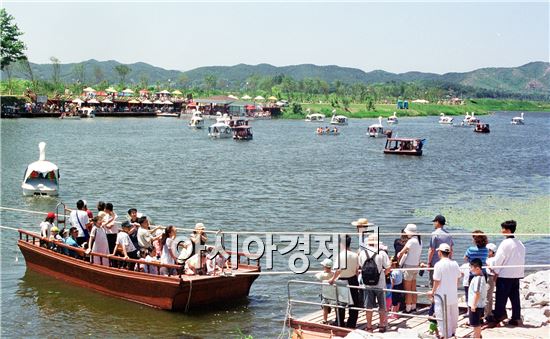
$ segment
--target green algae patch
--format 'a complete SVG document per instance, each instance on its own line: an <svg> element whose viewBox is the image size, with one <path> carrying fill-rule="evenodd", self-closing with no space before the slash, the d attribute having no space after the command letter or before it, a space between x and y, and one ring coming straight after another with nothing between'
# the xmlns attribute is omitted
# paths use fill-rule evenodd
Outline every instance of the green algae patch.
<svg viewBox="0 0 550 339"><path fill-rule="evenodd" d="M518 226L515 233L544 233L550 235L550 196L546 195L542 196L534 196L527 198L513 198L491 197L485 198L478 201L472 200L465 204L453 207L444 207L437 211L430 209L419 209L414 212L415 216L428 217L432 217L437 214L443 214L447 219L448 226L453 229L460 229L471 231L478 229L488 233L500 233L501 230L500 225L503 221L510 220L516 220ZM541 236L533 236L533 238L538 238Z"/></svg>

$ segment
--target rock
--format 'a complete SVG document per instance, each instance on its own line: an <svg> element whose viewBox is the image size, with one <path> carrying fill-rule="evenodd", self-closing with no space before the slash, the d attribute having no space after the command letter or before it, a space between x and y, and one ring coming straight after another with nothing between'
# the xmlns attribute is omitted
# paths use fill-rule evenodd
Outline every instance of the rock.
<svg viewBox="0 0 550 339"><path fill-rule="evenodd" d="M523 309L522 312L523 323L526 325L537 327L541 327L542 326L548 322L548 318L543 314L542 313L540 309Z"/></svg>

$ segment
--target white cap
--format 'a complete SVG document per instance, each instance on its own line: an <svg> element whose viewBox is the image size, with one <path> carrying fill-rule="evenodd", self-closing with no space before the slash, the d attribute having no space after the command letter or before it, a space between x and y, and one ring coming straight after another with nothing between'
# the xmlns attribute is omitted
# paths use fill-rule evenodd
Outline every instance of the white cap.
<svg viewBox="0 0 550 339"><path fill-rule="evenodd" d="M324 267L332 267L333 265L333 261L331 259L327 258L325 259L321 262L321 265Z"/></svg>
<svg viewBox="0 0 550 339"><path fill-rule="evenodd" d="M409 235L415 235L417 232L417 226L414 224L407 224L407 225L404 230L405 233Z"/></svg>
<svg viewBox="0 0 550 339"><path fill-rule="evenodd" d="M447 243L443 243L439 245L438 250L439 251L447 253L450 253L451 251L450 247Z"/></svg>
<svg viewBox="0 0 550 339"><path fill-rule="evenodd" d="M494 243L490 243L486 245L486 248L494 252L495 254L497 250L497 247Z"/></svg>

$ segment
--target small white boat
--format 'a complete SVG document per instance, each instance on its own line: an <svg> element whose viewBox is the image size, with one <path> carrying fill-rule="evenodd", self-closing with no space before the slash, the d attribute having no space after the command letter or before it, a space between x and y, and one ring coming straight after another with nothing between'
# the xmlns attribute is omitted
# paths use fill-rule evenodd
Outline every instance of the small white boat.
<svg viewBox="0 0 550 339"><path fill-rule="evenodd" d="M92 107L82 107L79 111L79 113L80 117L85 118L95 118L95 109Z"/></svg>
<svg viewBox="0 0 550 339"><path fill-rule="evenodd" d="M462 125L467 125L469 126L476 125L481 122L480 121L479 119L475 117L475 113L473 111L471 115L467 112L462 122Z"/></svg>
<svg viewBox="0 0 550 339"><path fill-rule="evenodd" d="M384 137L391 136L391 130L384 130L384 128L382 124L382 117L377 118L379 119L378 123L373 124L368 127L368 131L367 134L368 136L377 138L378 137Z"/></svg>
<svg viewBox="0 0 550 339"><path fill-rule="evenodd" d="M201 112L199 111L194 111L192 115L191 119L188 125L189 125L189 127L197 129L202 129L204 126L204 120Z"/></svg>
<svg viewBox="0 0 550 339"><path fill-rule="evenodd" d="M522 112L520 117L513 117L511 121L511 124L516 125L524 125L524 113Z"/></svg>
<svg viewBox="0 0 550 339"><path fill-rule="evenodd" d="M227 124L223 122L217 122L209 127L208 128L208 136L215 139L230 138L232 137L232 128Z"/></svg>
<svg viewBox="0 0 550 339"><path fill-rule="evenodd" d="M333 114L330 124L335 125L348 125L348 119L346 116L340 115L335 115L335 110L332 111Z"/></svg>
<svg viewBox="0 0 550 339"><path fill-rule="evenodd" d="M308 122L323 122L325 118L325 115L318 113L312 113L314 114L310 114L306 115L305 121Z"/></svg>
<svg viewBox="0 0 550 339"><path fill-rule="evenodd" d="M229 126L231 119L227 113L222 114L221 112L217 112L216 117L216 122L219 123L223 123Z"/></svg>
<svg viewBox="0 0 550 339"><path fill-rule="evenodd" d="M439 124L452 124L454 119L453 117L445 116L445 114L444 113L440 113Z"/></svg>
<svg viewBox="0 0 550 339"><path fill-rule="evenodd" d="M62 113L59 118L61 119L72 120L80 120L81 118L82 117L78 114L66 113Z"/></svg>
<svg viewBox="0 0 550 339"><path fill-rule="evenodd" d="M161 112L156 112L156 116L159 117L179 117L180 115L181 114L177 113Z"/></svg>
<svg viewBox="0 0 550 339"><path fill-rule="evenodd" d="M393 115L387 118L387 123L390 124L398 124L398 119L396 115L396 112L394 112Z"/></svg>
<svg viewBox="0 0 550 339"><path fill-rule="evenodd" d="M45 160L45 152L46 142L39 142L39 149L40 153L39 160L32 163L27 167L21 187L22 187L24 196L57 196L59 188L59 168L54 164Z"/></svg>

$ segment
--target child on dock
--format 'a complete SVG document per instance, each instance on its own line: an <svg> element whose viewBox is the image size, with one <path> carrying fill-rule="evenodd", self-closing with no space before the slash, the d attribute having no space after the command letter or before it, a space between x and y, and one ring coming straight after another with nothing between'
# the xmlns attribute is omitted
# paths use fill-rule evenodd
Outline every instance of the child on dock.
<svg viewBox="0 0 550 339"><path fill-rule="evenodd" d="M403 290L403 272L398 269L398 260L394 255L391 259L392 263L391 280L391 288L394 290ZM403 294L399 292L392 292L391 309L392 312L399 312L402 304L404 300L403 298ZM398 314L393 314L388 318L393 319L398 319Z"/></svg>
<svg viewBox="0 0 550 339"><path fill-rule="evenodd" d="M320 263L323 267L323 272L320 272L315 275L315 278L320 281L323 282L330 280L334 275L334 271L333 273L332 270L333 263L331 259L326 258ZM330 306L323 306L323 324L327 324L328 313L330 312ZM329 304L330 302L329 300L325 300L323 297L322 302L324 304Z"/></svg>
<svg viewBox="0 0 550 339"><path fill-rule="evenodd" d="M470 283L468 294L469 294L468 298L469 320L470 326L473 327L473 338L481 338L481 319L483 316L486 303L487 286L486 285L485 277L482 270L482 262L478 257L470 262L470 271L474 276Z"/></svg>

